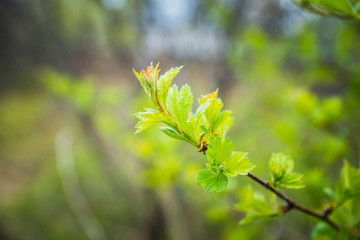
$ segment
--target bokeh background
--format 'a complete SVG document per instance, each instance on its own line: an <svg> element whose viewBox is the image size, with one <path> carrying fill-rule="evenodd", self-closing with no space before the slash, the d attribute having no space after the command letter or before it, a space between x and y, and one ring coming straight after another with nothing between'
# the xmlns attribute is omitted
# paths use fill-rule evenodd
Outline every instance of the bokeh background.
<svg viewBox="0 0 360 240"><path fill-rule="evenodd" d="M233 210L238 201L240 188L252 184L257 191L266 192L244 177L232 179L225 193L206 193L195 182L196 172L204 167L205 158L190 145L169 138L155 128L135 136L136 119L133 114L151 105L132 72L132 67L138 71L145 68L152 62L159 62L162 73L173 66L185 66L175 80L177 86L188 82L196 98L218 88L226 109L232 109L235 120L229 135L235 142L235 149L248 152L256 166L255 173L265 179L267 175L267 163L272 152L285 152L295 159L295 170L305 174L306 189L286 192L301 203L318 210L322 209L329 199L323 189L336 183L344 159L359 167L360 151L360 68L359 23L317 16L304 11L288 0L203 0L1 0L0 5L0 239L123 239L127 240L166 239L310 239L316 220L295 211L270 221L262 221L239 227L238 223L245 214Z"/></svg>

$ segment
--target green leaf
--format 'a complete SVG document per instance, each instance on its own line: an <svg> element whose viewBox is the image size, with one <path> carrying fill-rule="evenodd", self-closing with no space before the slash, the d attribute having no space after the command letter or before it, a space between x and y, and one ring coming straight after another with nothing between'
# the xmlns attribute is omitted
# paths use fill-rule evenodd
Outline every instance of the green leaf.
<svg viewBox="0 0 360 240"><path fill-rule="evenodd" d="M323 8L327 11L331 13L341 13L345 15L354 15L355 12L350 3L348 0L335 0L337 1L331 0L312 0L308 2L310 2L313 3L319 7Z"/></svg>
<svg viewBox="0 0 360 240"><path fill-rule="evenodd" d="M211 137L207 146L206 156L211 167L217 167L219 166L229 159L232 153L233 149L233 144L231 140L227 138L228 139L222 140L222 138L218 136L216 137Z"/></svg>
<svg viewBox="0 0 360 240"><path fill-rule="evenodd" d="M178 91L178 87L174 84L173 86L169 88L169 90L167 100L167 105L170 112L174 117L177 115L177 103Z"/></svg>
<svg viewBox="0 0 360 240"><path fill-rule="evenodd" d="M141 112L134 114L140 121L137 123L136 128L136 133L138 133L143 131L156 123L161 122L165 123L166 124L171 127L174 127L171 119L169 116L162 113L155 109L145 108L146 112Z"/></svg>
<svg viewBox="0 0 360 240"><path fill-rule="evenodd" d="M360 170L351 166L347 161L344 161L344 165L341 172L340 179L340 181L337 185L336 183L337 204L340 205L347 200L360 195Z"/></svg>
<svg viewBox="0 0 360 240"><path fill-rule="evenodd" d="M193 102L193 96L190 88L189 85L185 84L180 90L178 95L177 104L177 117L180 124L186 123L189 117L190 109L191 111L191 106Z"/></svg>
<svg viewBox="0 0 360 240"><path fill-rule="evenodd" d="M273 153L269 162L269 182L272 186L276 188L291 189L297 189L305 187L302 181L303 174L293 173L292 171L294 167L294 162L292 158L282 153Z"/></svg>
<svg viewBox="0 0 360 240"><path fill-rule="evenodd" d="M193 127L194 127L193 131L195 132L195 127L196 129L198 125L201 118L206 110L210 105L210 101L212 100L207 100L198 107L195 113L195 115L192 121L193 121Z"/></svg>
<svg viewBox="0 0 360 240"><path fill-rule="evenodd" d="M276 185L278 188L287 189L300 189L305 187L305 186L302 180L303 176L302 174L296 173L288 173L284 175L284 176L281 180L276 183Z"/></svg>
<svg viewBox="0 0 360 240"><path fill-rule="evenodd" d="M187 122L191 108L191 107L193 100L193 96L190 88L187 84L183 86L182 87L179 92L177 87L175 84L171 89L170 87L167 102L168 107L170 112L174 118L177 123L181 126L182 126Z"/></svg>
<svg viewBox="0 0 360 240"><path fill-rule="evenodd" d="M329 225L325 223L319 222L313 230L311 234L311 237L315 239L317 238L321 239L325 238L326 239L332 240L330 239L335 239L336 235L336 231Z"/></svg>
<svg viewBox="0 0 360 240"><path fill-rule="evenodd" d="M214 132L216 128L216 123L218 119L219 115L220 112L223 106L221 99L216 98L218 99L212 99L210 103L210 106L206 109L205 114L205 116L209 124L211 131L209 132Z"/></svg>
<svg viewBox="0 0 360 240"><path fill-rule="evenodd" d="M146 94L151 98L152 98L152 87L150 83L151 82L146 81L146 80L142 74L141 73L137 73L133 68L133 71L135 75L139 81L143 88Z"/></svg>
<svg viewBox="0 0 360 240"><path fill-rule="evenodd" d="M163 132L167 135L173 138L186 141L186 138L178 133L173 129L168 127L160 127L160 130Z"/></svg>
<svg viewBox="0 0 360 240"><path fill-rule="evenodd" d="M167 135L173 138L181 140L187 142L196 146L197 146L196 142L195 142L191 140L190 140L182 135L181 135L172 128L166 127L160 127L160 130L164 132Z"/></svg>
<svg viewBox="0 0 360 240"><path fill-rule="evenodd" d="M316 13L322 15L326 15L338 17L342 18L344 17L353 18L357 19L356 8L356 3L357 1L343 0L293 0L294 3L314 13ZM354 8L353 4L355 4Z"/></svg>
<svg viewBox="0 0 360 240"><path fill-rule="evenodd" d="M196 111L195 115L194 120L198 120L204 113L209 106L210 106L210 101L212 100L208 100L206 101L202 104L200 105Z"/></svg>
<svg viewBox="0 0 360 240"><path fill-rule="evenodd" d="M231 116L232 112L228 110L226 110L221 112L220 112L218 116L218 117L214 123L214 129L216 129L222 124Z"/></svg>
<svg viewBox="0 0 360 240"><path fill-rule="evenodd" d="M198 99L199 105L201 105L208 100L215 99L217 98L218 94L218 89L215 89L217 90L212 93L206 94L208 95L202 96L202 97Z"/></svg>
<svg viewBox="0 0 360 240"><path fill-rule="evenodd" d="M174 78L180 71L183 67L181 66L182 67L172 68L165 73L166 74L161 75L158 81L157 89L158 93L159 100L162 106L166 107L166 102L170 86Z"/></svg>
<svg viewBox="0 0 360 240"><path fill-rule="evenodd" d="M228 178L224 175L220 173L216 173L211 170L207 169L206 169L199 171L199 172L196 178L197 184L202 185L205 191L208 192L214 191L219 192L221 192L225 190L227 186L228 182Z"/></svg>
<svg viewBox="0 0 360 240"><path fill-rule="evenodd" d="M284 174L292 171L294 167L294 163L290 156L288 156L282 153L273 153L269 162L269 169L271 173L274 177L275 179L283 177Z"/></svg>
<svg viewBox="0 0 360 240"><path fill-rule="evenodd" d="M237 175L245 175L249 172L252 171L254 167L256 166L251 163L250 164L250 159L247 157L248 153L242 152L233 152L229 160L225 163L224 174L229 177L234 177Z"/></svg>

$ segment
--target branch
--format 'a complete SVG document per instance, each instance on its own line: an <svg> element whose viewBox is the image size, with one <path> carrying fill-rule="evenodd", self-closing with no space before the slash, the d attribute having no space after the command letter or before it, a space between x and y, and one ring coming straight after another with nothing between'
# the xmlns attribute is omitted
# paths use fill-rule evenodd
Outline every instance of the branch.
<svg viewBox="0 0 360 240"><path fill-rule="evenodd" d="M325 222L331 226L333 228L338 231L342 230L341 229L340 227L328 218L328 214L321 214L317 213L312 210L305 207L295 202L287 196L284 194L278 191L269 185L269 183L264 181L252 173L250 171L247 176L249 177L263 186L274 193L280 198L286 202L287 206L284 207L284 211L282 212L287 212L293 209L295 209L309 215L319 219L320 220Z"/></svg>

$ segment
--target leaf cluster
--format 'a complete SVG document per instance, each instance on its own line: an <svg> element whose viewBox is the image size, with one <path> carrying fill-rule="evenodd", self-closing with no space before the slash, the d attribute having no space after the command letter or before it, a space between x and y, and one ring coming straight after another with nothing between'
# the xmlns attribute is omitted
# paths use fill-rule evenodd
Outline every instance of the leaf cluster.
<svg viewBox="0 0 360 240"><path fill-rule="evenodd" d="M140 112L134 115L140 120L136 126L138 133L159 122L164 123L167 127L160 127L161 131L173 138L187 142L197 147L199 152L203 152L207 156L206 168L199 171L196 177L197 184L202 185L205 191L209 192L213 191L220 192L224 191L228 184L228 178L240 175L248 175L255 167L248 157L248 153L240 151L234 151L234 144L226 135L232 123L231 111L223 110L223 103L218 97L218 90L198 99L199 107L192 113L192 106L194 99L190 87L186 84L179 89L176 85L171 86L172 81L182 68L173 68L159 77L158 65L154 68L151 64L146 71L134 72L139 81L154 104L154 108L146 108L144 112ZM359 199L354 198L360 195L360 172L345 161L340 180L335 186L335 190L328 189L327 192L333 200L333 207L327 208L331 210L323 218L333 217L341 227L344 223L348 212L353 212L352 218L345 224L345 230L353 232L359 227L360 217L360 211L358 207ZM282 153L273 153L269 162L268 182L262 184L276 193L280 189L299 189L304 187L302 174L294 172L294 159ZM242 220L241 225L263 218L273 217L287 211L276 203L275 194L271 193L269 198L255 192L249 187L243 190L241 196L241 202L235 209L246 213L246 217ZM323 232L324 226L320 225L315 230L315 235ZM314 213L313 216L323 219L322 215Z"/></svg>
<svg viewBox="0 0 360 240"><path fill-rule="evenodd" d="M134 73L147 94L153 102L155 108L147 108L144 112L140 112L134 115L140 120L136 126L138 133L159 122L164 123L168 127L160 127L161 131L173 138L185 141L199 148L207 145L208 139L212 136L219 135L224 136L227 130L231 127L232 119L230 111L221 111L223 105L221 101L217 96L217 91L199 99L199 105L194 114L191 110L194 99L190 86L186 84L179 89L176 85L171 86L174 77L178 74L182 67L174 68L171 69L159 77L158 63L156 67L150 65L147 70L143 70L138 73L134 70Z"/></svg>
<svg viewBox="0 0 360 240"><path fill-rule="evenodd" d="M303 175L298 173L294 173L293 170L294 166L294 162L292 158L282 153L273 153L270 159L269 164L269 173L268 177L269 183L273 188L292 189L297 189L305 187L302 180Z"/></svg>
<svg viewBox="0 0 360 240"><path fill-rule="evenodd" d="M197 183L203 186L206 191L214 191L221 192L227 187L228 177L234 177L238 175L245 175L255 167L250 161L248 157L248 153L233 151L233 144L231 140L225 137L226 133L232 125L233 119L231 116L231 111L223 110L223 103L218 97L218 90L202 97L198 100L199 106L193 114L191 111L194 98L190 87L186 84L179 89L176 85L171 86L172 81L182 68L175 68L171 69L159 77L158 64L155 68L152 64L146 71L143 70L138 73L134 70L135 75L154 104L155 108L146 108L144 112L140 112L134 115L140 120L136 126L138 133L159 122L163 123L168 126L159 128L164 133L173 138L185 141L197 147L199 151L203 152L207 155L208 163L206 164L208 168L200 171L196 177Z"/></svg>
<svg viewBox="0 0 360 240"><path fill-rule="evenodd" d="M207 165L208 169L201 170L198 174L196 178L198 184L202 185L207 192L211 191L215 191L220 192L226 189L228 181L228 177L234 177L238 175L245 175L252 170L255 166L250 161L248 157L248 153L242 152L233 151L233 142L229 138L223 139L218 136L214 137L211 137L208 145L207 146L206 156L208 161L206 165Z"/></svg>

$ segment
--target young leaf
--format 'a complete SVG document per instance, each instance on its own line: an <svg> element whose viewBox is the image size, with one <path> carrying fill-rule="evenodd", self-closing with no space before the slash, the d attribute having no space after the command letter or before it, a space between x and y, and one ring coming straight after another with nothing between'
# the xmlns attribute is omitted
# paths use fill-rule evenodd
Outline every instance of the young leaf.
<svg viewBox="0 0 360 240"><path fill-rule="evenodd" d="M174 119L176 115L177 117L177 105L178 89L176 85L173 85L169 90L167 100L167 105L170 112L173 115Z"/></svg>
<svg viewBox="0 0 360 240"><path fill-rule="evenodd" d="M276 188L291 189L297 189L305 187L302 181L303 174L293 173L292 171L294 167L294 162L292 158L282 153L273 153L269 162L269 182L272 186Z"/></svg>
<svg viewBox="0 0 360 240"><path fill-rule="evenodd" d="M216 91L212 93L210 93L204 96L201 96L203 97L198 99L199 105L201 105L205 102L209 100L216 99L218 95L218 89L216 89Z"/></svg>
<svg viewBox="0 0 360 240"><path fill-rule="evenodd" d="M247 157L248 153L242 152L233 152L229 160L225 163L225 167L224 174L229 177L234 177L239 174L241 175L245 175L252 170L256 166L251 163L250 164L250 159Z"/></svg>
<svg viewBox="0 0 360 240"><path fill-rule="evenodd" d="M281 180L276 183L276 185L278 188L287 189L300 189L305 187L305 186L302 180L303 176L302 174L296 173L288 173L284 175L284 176Z"/></svg>
<svg viewBox="0 0 360 240"><path fill-rule="evenodd" d="M193 123L193 127L194 127L193 131L195 131L195 127L196 129L198 125L201 118L206 110L210 105L210 101L212 100L208 100L204 102L198 107L198 108L195 113L195 115L192 121Z"/></svg>
<svg viewBox="0 0 360 240"><path fill-rule="evenodd" d="M150 85L145 79L143 75L138 73L133 69L133 71L135 75L139 81L143 88L146 94L148 94L149 97L151 97L151 93L150 89L151 89Z"/></svg>
<svg viewBox="0 0 360 240"><path fill-rule="evenodd" d="M232 112L228 110L227 110L220 112L218 117L214 123L214 129L216 129L222 124L231 116Z"/></svg>
<svg viewBox="0 0 360 240"><path fill-rule="evenodd" d="M162 131L167 135L173 138L181 140L187 142L196 146L197 146L197 143L193 141L188 139L182 135L181 135L174 130L173 128L165 127L160 127L161 132Z"/></svg>
<svg viewBox="0 0 360 240"><path fill-rule="evenodd" d="M340 178L340 182L336 184L337 205L341 205L343 203L347 200L360 195L360 170L351 166L347 161L344 161L344 165L341 172Z"/></svg>
<svg viewBox="0 0 360 240"><path fill-rule="evenodd" d="M174 78L180 71L183 67L181 66L182 67L172 68L169 70L164 74L160 76L157 87L158 94L159 100L162 106L166 107L166 102L170 86Z"/></svg>
<svg viewBox="0 0 360 240"><path fill-rule="evenodd" d="M146 108L146 112L140 112L136 114L134 114L140 121L137 123L136 128L136 133L142 132L143 131L149 127L155 124L155 123L162 122L168 125L169 126L174 126L170 117L162 113L155 109Z"/></svg>
<svg viewBox="0 0 360 240"><path fill-rule="evenodd" d="M158 109L162 109L157 100L157 89L158 75L160 70L158 70L159 62L155 68L154 67L151 62L150 67L149 65L146 71L144 70L140 71L140 73L138 73L134 70L133 69L134 73L143 87L145 91L150 97L153 102Z"/></svg>
<svg viewBox="0 0 360 240"><path fill-rule="evenodd" d="M211 131L211 132L215 132L216 128L216 123L219 117L219 114L223 106L222 100L218 98L216 99L212 99L210 103L210 105L206 110L205 112L205 116L209 124Z"/></svg>
<svg viewBox="0 0 360 240"><path fill-rule="evenodd" d="M208 192L214 191L219 192L221 192L225 190L227 186L228 182L228 178L224 175L221 173L216 173L211 170L207 169L206 169L199 171L199 172L196 178L197 184L202 185L205 191Z"/></svg>
<svg viewBox="0 0 360 240"><path fill-rule="evenodd" d="M207 146L208 150L207 148L206 155L208 160L211 167L217 167L229 159L233 150L233 144L231 140L227 138L228 139L222 140L222 138L218 136L216 137L211 137Z"/></svg>
<svg viewBox="0 0 360 240"><path fill-rule="evenodd" d="M185 84L180 90L178 95L177 104L177 119L180 124L186 123L188 119L191 108L191 106L193 102L193 96L190 88L189 85Z"/></svg>

